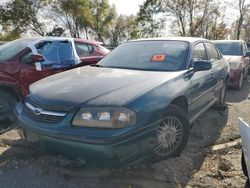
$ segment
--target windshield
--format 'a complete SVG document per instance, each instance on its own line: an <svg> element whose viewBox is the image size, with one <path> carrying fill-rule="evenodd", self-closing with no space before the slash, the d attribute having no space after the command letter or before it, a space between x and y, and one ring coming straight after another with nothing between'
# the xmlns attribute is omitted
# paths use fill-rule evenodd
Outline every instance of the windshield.
<svg viewBox="0 0 250 188"><path fill-rule="evenodd" d="M1 46L0 47L0 61L6 61L10 59L23 50L27 47L31 40L27 39L18 39L20 40L15 40L7 43Z"/></svg>
<svg viewBox="0 0 250 188"><path fill-rule="evenodd" d="M214 44L220 51L223 55L241 56L242 54L242 48L241 43L237 42L227 42L223 43L222 42L218 43L214 43Z"/></svg>
<svg viewBox="0 0 250 188"><path fill-rule="evenodd" d="M133 69L163 71L174 71L181 70L185 69L186 65L187 58L188 52L188 43L179 41L140 41L136 42L131 42L125 43L121 45L115 49L108 55L102 60L97 64L104 67Z"/></svg>

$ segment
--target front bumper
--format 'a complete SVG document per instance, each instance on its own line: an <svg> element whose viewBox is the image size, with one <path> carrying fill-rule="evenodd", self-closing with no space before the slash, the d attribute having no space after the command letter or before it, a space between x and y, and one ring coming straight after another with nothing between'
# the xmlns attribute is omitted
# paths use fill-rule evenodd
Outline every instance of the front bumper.
<svg viewBox="0 0 250 188"><path fill-rule="evenodd" d="M234 87L238 86L241 74L241 70L239 69L235 69L237 70L230 70L229 77L229 81L228 86Z"/></svg>
<svg viewBox="0 0 250 188"><path fill-rule="evenodd" d="M118 166L130 164L136 161L144 159L148 157L156 141L156 130L160 123L156 123L146 127L142 130L136 132L131 130L118 136L115 134L110 134L109 138L94 137L90 138L85 135L79 136L79 129L74 129L69 124L67 125L71 131L70 133L61 125L50 124L49 127L40 122L35 121L27 117L22 114L22 104L18 104L16 108L16 123L18 126L20 135L28 142L32 144L43 152L47 152L51 154L61 155L67 158L78 161L86 165L97 166ZM98 136L98 129L89 129L83 128L88 131L96 131ZM56 128L51 128L52 125Z"/></svg>

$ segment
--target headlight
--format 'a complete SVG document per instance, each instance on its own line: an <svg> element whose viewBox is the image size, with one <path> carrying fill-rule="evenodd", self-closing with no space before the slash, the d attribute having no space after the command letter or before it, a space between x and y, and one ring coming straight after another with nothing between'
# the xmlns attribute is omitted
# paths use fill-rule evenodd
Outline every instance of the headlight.
<svg viewBox="0 0 250 188"><path fill-rule="evenodd" d="M240 63L236 62L229 62L229 66L231 70L235 70L240 68Z"/></svg>
<svg viewBox="0 0 250 188"><path fill-rule="evenodd" d="M81 108L75 116L72 123L73 126L91 127L106 128L121 128L129 126L132 126L136 124L136 117L135 113L131 110L124 107L104 107L96 108L98 107L95 107L91 108Z"/></svg>

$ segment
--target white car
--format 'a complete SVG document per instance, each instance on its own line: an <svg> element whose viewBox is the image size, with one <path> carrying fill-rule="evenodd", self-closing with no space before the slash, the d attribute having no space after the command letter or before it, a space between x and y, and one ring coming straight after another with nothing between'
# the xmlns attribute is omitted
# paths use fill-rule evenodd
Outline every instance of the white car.
<svg viewBox="0 0 250 188"><path fill-rule="evenodd" d="M248 181L250 178L250 145L250 126L240 118L239 117L240 125L240 132L242 144L242 156L241 160L243 173L248 177Z"/></svg>

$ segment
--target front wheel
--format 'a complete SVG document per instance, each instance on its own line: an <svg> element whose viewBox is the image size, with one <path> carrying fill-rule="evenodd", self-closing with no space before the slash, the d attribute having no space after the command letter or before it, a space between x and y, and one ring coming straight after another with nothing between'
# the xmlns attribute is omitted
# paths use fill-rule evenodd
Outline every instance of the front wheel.
<svg viewBox="0 0 250 188"><path fill-rule="evenodd" d="M247 78L248 72L249 74L249 69L247 68L244 74L244 80L248 79Z"/></svg>
<svg viewBox="0 0 250 188"><path fill-rule="evenodd" d="M8 92L4 90L0 90L0 134L5 132L9 129L13 122L13 110L17 102L16 98L11 94Z"/></svg>
<svg viewBox="0 0 250 188"><path fill-rule="evenodd" d="M222 110L225 110L226 106L226 101L225 103L226 99L227 87L226 82L224 82L221 90L219 96L217 104L216 102L216 107Z"/></svg>
<svg viewBox="0 0 250 188"><path fill-rule="evenodd" d="M236 89L240 90L242 87L244 79L244 72L242 69L238 83L238 86L237 84Z"/></svg>
<svg viewBox="0 0 250 188"><path fill-rule="evenodd" d="M184 149L188 141L190 126L189 120L184 110L179 107L175 105L169 105L169 106L164 115L161 121L161 124L157 131L156 136L156 140L157 140L153 150L153 160L156 161L167 158L172 157L178 156Z"/></svg>

